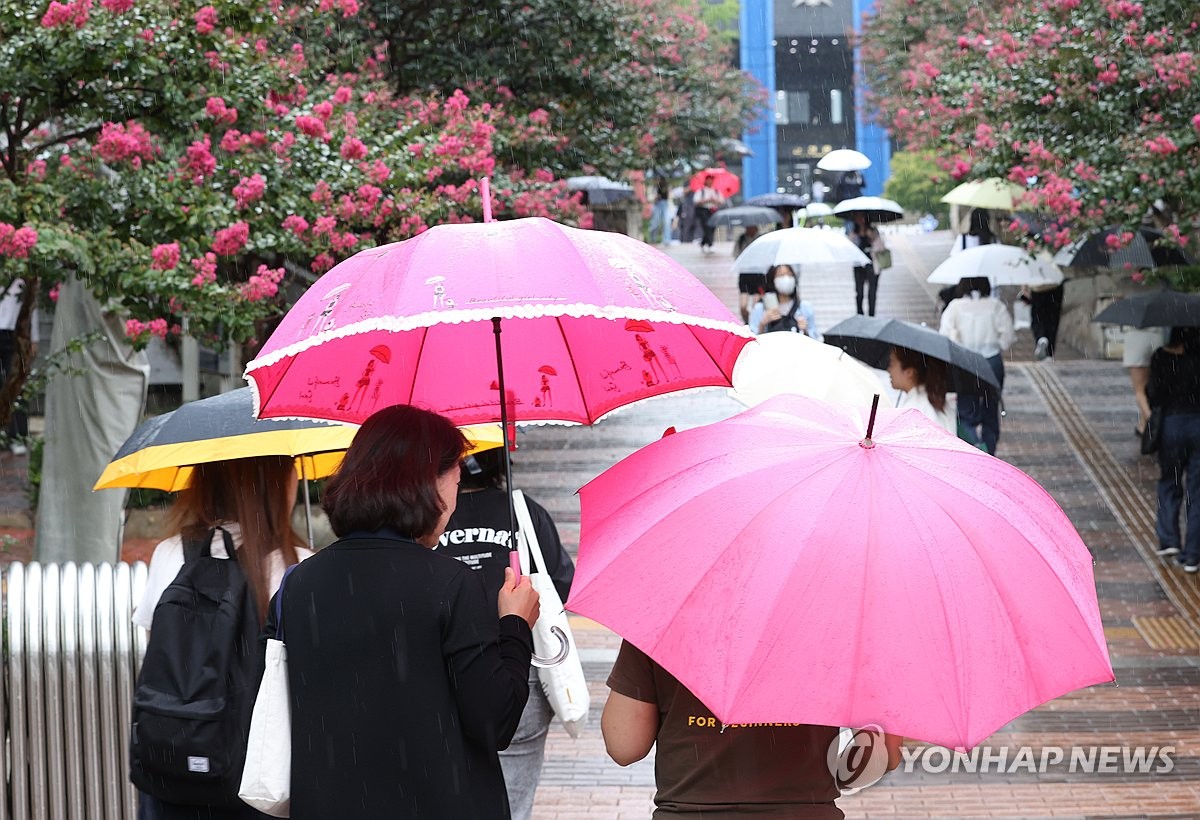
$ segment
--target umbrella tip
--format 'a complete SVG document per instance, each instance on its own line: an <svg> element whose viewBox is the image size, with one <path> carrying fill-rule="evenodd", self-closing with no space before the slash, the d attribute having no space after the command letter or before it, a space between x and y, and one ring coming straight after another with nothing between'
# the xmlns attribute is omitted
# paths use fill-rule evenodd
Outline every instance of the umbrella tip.
<svg viewBox="0 0 1200 820"><path fill-rule="evenodd" d="M872 406L865 438L860 442L860 446L865 449L872 449L875 445L872 439L874 425L881 395L877 393L873 398Z"/></svg>

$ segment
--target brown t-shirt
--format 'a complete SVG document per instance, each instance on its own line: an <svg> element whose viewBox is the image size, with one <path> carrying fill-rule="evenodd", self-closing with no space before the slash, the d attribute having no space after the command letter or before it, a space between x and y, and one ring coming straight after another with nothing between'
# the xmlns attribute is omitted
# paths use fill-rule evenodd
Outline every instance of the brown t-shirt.
<svg viewBox="0 0 1200 820"><path fill-rule="evenodd" d="M655 775L657 788L655 817L703 811L703 817L736 820L768 816L820 820L842 820L844 815L832 802L840 795L825 758L838 733L837 728L802 724L764 724L723 726L704 705L670 674L633 645L623 642L607 684L614 691L638 701L656 704L661 722L656 741Z"/></svg>

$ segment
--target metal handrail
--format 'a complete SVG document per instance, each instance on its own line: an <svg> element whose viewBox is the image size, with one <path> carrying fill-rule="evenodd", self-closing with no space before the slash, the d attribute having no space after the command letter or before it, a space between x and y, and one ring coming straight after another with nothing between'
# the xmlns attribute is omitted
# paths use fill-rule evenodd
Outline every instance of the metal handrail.
<svg viewBox="0 0 1200 820"><path fill-rule="evenodd" d="M145 645L145 631L130 622L132 611L144 591L147 572L146 564L29 564L13 563L3 571L3 673L0 677L0 820L135 820L137 794L129 780L126 744L134 683Z"/></svg>

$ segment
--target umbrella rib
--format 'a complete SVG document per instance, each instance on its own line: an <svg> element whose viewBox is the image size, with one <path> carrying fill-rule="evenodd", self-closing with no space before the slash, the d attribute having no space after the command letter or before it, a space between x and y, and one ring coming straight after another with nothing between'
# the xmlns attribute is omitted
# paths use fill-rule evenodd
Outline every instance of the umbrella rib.
<svg viewBox="0 0 1200 820"><path fill-rule="evenodd" d="M417 350L413 373L413 377L410 382L408 396L406 404L412 405L413 400L418 379L417 374L423 362L422 354L428 337L430 328L425 326L421 333L421 340ZM504 402L504 397L500 396L500 401Z"/></svg>
<svg viewBox="0 0 1200 820"><path fill-rule="evenodd" d="M570 362L572 372L578 374L578 370L573 351L566 336L565 330L560 317L554 317L555 323L558 329L563 342L564 349ZM579 390L579 394L585 417L590 424L595 422L588 404L581 380L576 377L576 381Z"/></svg>

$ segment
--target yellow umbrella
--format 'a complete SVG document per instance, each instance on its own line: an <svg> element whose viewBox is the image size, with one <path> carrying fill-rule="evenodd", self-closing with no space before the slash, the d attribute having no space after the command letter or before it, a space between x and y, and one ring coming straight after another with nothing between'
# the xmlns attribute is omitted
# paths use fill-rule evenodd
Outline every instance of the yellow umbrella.
<svg viewBox="0 0 1200 820"><path fill-rule="evenodd" d="M953 189L940 199L944 203L996 210L1014 210L1024 193L1024 189L1020 186L997 177L992 177L979 180L974 180L963 183Z"/></svg>
<svg viewBox="0 0 1200 820"><path fill-rule="evenodd" d="M297 473L306 480L330 476L339 465L357 430L358 426L312 420L255 419L252 394L249 387L183 405L177 410L145 420L125 442L94 485L93 490L112 488L149 488L175 492L189 485L194 465L232 459L274 455L295 456ZM500 425L484 424L462 428L474 453L503 445Z"/></svg>

